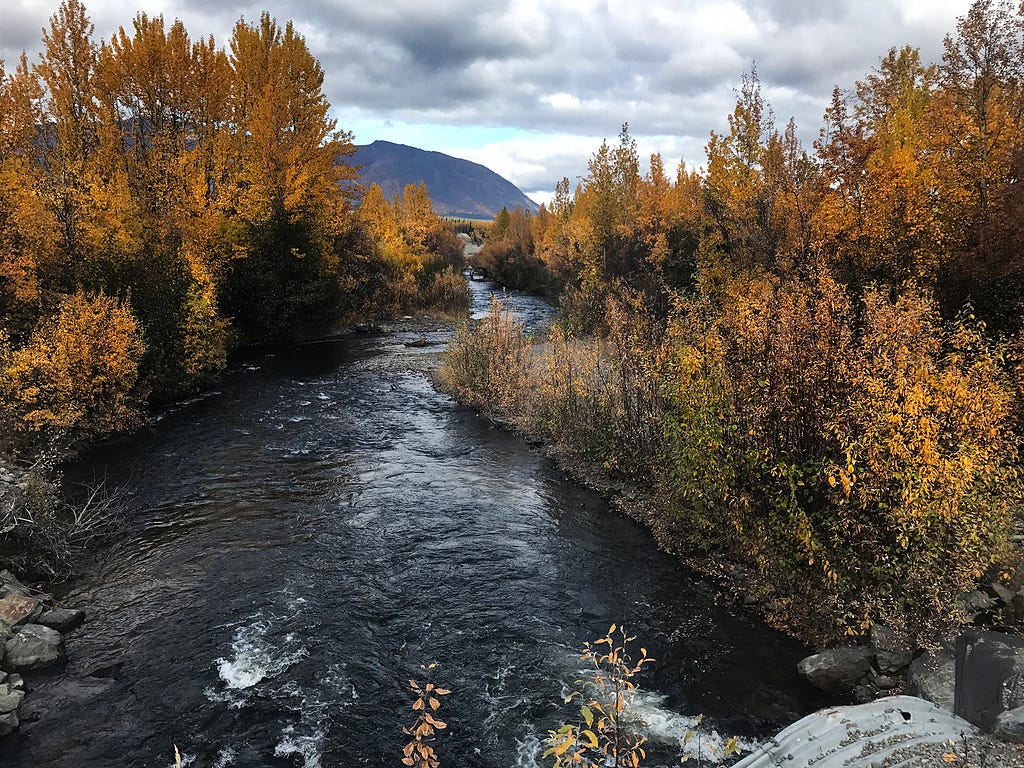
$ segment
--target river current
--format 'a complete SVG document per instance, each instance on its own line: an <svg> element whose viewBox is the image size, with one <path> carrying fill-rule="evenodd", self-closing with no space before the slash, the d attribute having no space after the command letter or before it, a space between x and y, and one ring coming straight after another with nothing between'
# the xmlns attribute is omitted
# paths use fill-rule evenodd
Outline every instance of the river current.
<svg viewBox="0 0 1024 768"><path fill-rule="evenodd" d="M575 485L531 446L435 390L422 355L438 355L449 331L415 331L400 323L391 330L254 353L238 363L203 397L168 410L131 437L102 447L67 470L69 479L105 478L131 492L129 525L67 588L63 601L86 609L90 620L69 636L67 666L29 677L21 732L0 743L0 765L16 767L172 766L175 744L193 767L398 766L411 701L403 687L423 664L435 663L434 680L452 690L439 714L450 725L438 746L443 766L538 766L545 732L574 714L562 699L585 675L578 648L616 622L627 627L658 661L640 677L636 708L652 745L652 765L678 764L678 739L703 712L703 745L720 744L718 733L740 734L748 744L822 704L794 671L805 649L720 600L713 589L656 547L646 530L613 512L599 496ZM509 297L532 330L547 323L552 308L535 297ZM484 313L493 285L473 281L474 315ZM405 346L422 335L430 346Z"/></svg>

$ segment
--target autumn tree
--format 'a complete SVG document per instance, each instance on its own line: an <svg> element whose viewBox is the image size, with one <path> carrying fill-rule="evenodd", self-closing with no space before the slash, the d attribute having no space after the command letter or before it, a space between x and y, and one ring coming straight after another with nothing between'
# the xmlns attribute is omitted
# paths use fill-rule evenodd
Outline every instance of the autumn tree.
<svg viewBox="0 0 1024 768"><path fill-rule="evenodd" d="M42 117L38 106L42 91L23 54L15 70L7 75L0 63L0 325L17 341L23 341L49 303L47 289L60 279L60 259L56 248L57 228L52 209L45 205L39 194L45 179L36 161L39 133Z"/></svg>
<svg viewBox="0 0 1024 768"><path fill-rule="evenodd" d="M949 311L955 311L967 296L982 304L986 317L1002 328L1016 326L1022 310L1019 294L1024 268L1020 255L1023 244L1019 223L1024 207L1024 197L1018 188L1024 153L1024 25L1020 10L1007 0L976 0L957 24L956 33L946 36L940 74L941 90L934 109L936 174L941 181L941 206L950 256L942 271L942 285Z"/></svg>
<svg viewBox="0 0 1024 768"><path fill-rule="evenodd" d="M81 210L90 194L88 174L90 160L96 149L98 115L94 86L98 49L92 38L94 27L80 0L63 0L43 35L43 51L35 70L45 89L42 152L47 171L43 195L58 222L61 250L68 263L63 287L67 290L73 289L81 261L82 239Z"/></svg>
<svg viewBox="0 0 1024 768"><path fill-rule="evenodd" d="M256 24L239 20L229 43L232 76L229 103L230 132L224 157L226 182L217 188L220 208L240 220L241 227L230 226L223 233L228 244L219 297L245 339L266 341L292 337L321 326L332 316L341 297L338 276L341 264L331 248L351 211L347 190L341 183L355 174L343 159L354 152L350 134L336 130L323 89L324 72L290 22L282 27L265 12Z"/></svg>

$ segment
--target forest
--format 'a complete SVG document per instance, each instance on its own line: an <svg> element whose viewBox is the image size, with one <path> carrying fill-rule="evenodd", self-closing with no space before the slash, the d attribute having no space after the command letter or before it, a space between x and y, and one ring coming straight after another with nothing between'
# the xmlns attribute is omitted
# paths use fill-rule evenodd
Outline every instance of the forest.
<svg viewBox="0 0 1024 768"><path fill-rule="evenodd" d="M814 642L834 641L880 622L926 642L940 628L964 618L959 598L982 580L1020 581L1019 558L1012 550L1013 516L1021 501L1019 450L1024 402L1024 261L1024 16L1009 1L977 0L944 41L941 62L924 62L917 48L892 48L862 80L834 91L813 147L802 145L795 123L777 124L755 68L743 78L725 131L710 133L704 168L668 170L656 154L643 175L635 142L625 125L617 142L598 147L576 189L563 178L551 204L532 217L522 211L503 212L477 262L508 286L560 289L560 320L545 339L526 339L513 313L497 304L477 328L461 328L441 376L458 396L547 441L557 453L584 459L645 492L653 509L648 513L663 545L696 559L705 570L746 585L774 622Z"/></svg>
<svg viewBox="0 0 1024 768"><path fill-rule="evenodd" d="M191 38L183 24L141 14L109 39L97 42L86 8L79 0L64 0L44 33L41 58L34 64L24 55L7 71L0 64L0 452L39 469L42 486L39 519L48 519L54 489L46 487L57 459L81 445L139 424L149 404L171 401L207 386L225 367L229 352L244 346L293 342L329 332L354 318L422 310L443 313L464 311L470 301L461 269L462 241L433 211L426 187L412 184L396 200L385 200L376 186L364 191L347 159L354 152L351 134L337 128L323 90L324 72L290 22L281 26L265 12L257 22L238 21L225 48L209 37ZM9 530L4 549L18 552L47 544L23 540Z"/></svg>

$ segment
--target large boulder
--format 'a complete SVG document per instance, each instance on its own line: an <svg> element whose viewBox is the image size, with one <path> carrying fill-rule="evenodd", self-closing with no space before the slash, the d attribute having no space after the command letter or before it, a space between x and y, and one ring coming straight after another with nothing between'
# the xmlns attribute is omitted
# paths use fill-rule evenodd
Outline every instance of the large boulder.
<svg viewBox="0 0 1024 768"><path fill-rule="evenodd" d="M63 639L59 632L48 627L34 624L28 624L18 628L15 634L5 642L5 664L8 668L21 669L36 669L52 665L61 661L64 657Z"/></svg>
<svg viewBox="0 0 1024 768"><path fill-rule="evenodd" d="M978 739L979 733L971 724L921 699L905 696L895 696L856 706L826 708L803 718L761 744L750 754L735 764L733 768L810 768L873 768L884 765L917 766L945 765L937 757L948 750L949 740ZM930 759L914 760L922 755L935 756Z"/></svg>
<svg viewBox="0 0 1024 768"><path fill-rule="evenodd" d="M907 668L913 659L913 648L907 639L887 627L879 625L872 625L870 632L871 646L874 650L876 667L884 676L899 673Z"/></svg>
<svg viewBox="0 0 1024 768"><path fill-rule="evenodd" d="M85 615L84 611L77 609L56 608L46 611L34 622L43 626L49 627L59 632L64 633L68 632L80 626L85 620Z"/></svg>
<svg viewBox="0 0 1024 768"><path fill-rule="evenodd" d="M907 674L907 693L927 700L950 712L955 711L956 661L951 649L943 648L936 652L924 654L911 662Z"/></svg>
<svg viewBox="0 0 1024 768"><path fill-rule="evenodd" d="M987 731L993 731L1002 712L1024 707L1024 637L989 631L978 631L964 634L957 638L956 651L957 670L956 679L955 713Z"/></svg>
<svg viewBox="0 0 1024 768"><path fill-rule="evenodd" d="M798 672L816 687L826 691L850 691L868 673L871 667L872 650L865 646L832 648L799 661Z"/></svg>

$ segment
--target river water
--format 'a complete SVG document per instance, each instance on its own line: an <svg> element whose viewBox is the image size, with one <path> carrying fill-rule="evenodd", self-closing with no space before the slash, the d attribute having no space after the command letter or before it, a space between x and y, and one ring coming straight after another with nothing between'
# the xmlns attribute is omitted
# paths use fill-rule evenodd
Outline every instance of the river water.
<svg viewBox="0 0 1024 768"><path fill-rule="evenodd" d="M0 743L0 765L19 767L169 766L176 744L192 766L398 766L410 700L403 687L422 664L435 663L434 680L453 690L439 713L450 725L439 746L443 766L540 766L540 739L572 713L562 696L583 677L578 648L614 622L627 625L658 661L641 679L637 701L654 753L650 764L678 764L677 738L704 712L704 730L742 734L748 742L822 704L794 672L803 648L716 599L715 591L656 548L646 530L612 512L600 497L575 485L531 447L433 389L425 356L437 355L449 332L397 326L380 334L355 335L252 355L232 368L215 391L166 412L127 440L103 447L68 471L71 478L105 477L133 493L129 526L69 587L64 602L85 607L90 621L70 636L67 666L29 678L21 732ZM512 298L530 328L542 327L552 310L538 298ZM491 285L474 282L474 314L485 311ZM404 346L422 334L432 347Z"/></svg>

